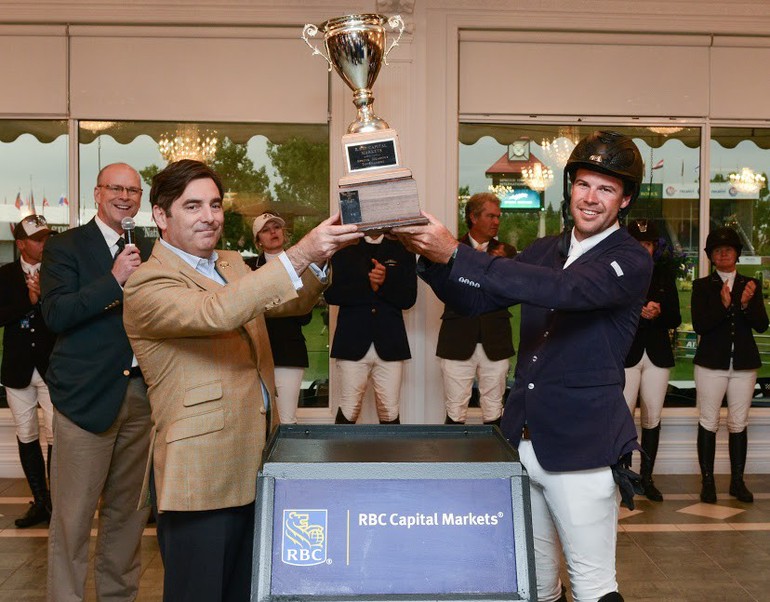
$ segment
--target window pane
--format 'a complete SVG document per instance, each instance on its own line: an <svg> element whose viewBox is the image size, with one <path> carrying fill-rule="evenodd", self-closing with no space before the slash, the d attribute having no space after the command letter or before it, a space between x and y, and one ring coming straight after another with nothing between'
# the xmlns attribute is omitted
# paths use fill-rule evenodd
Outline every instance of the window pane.
<svg viewBox="0 0 770 602"><path fill-rule="evenodd" d="M498 238L523 250L536 238L559 233L563 229L562 210L565 164L576 143L592 131L603 129L618 131L631 137L637 145L645 162L645 172L641 193L628 219L653 220L662 236L655 256L657 261L667 262L676 273L683 324L672 336L675 342L676 366L671 372L671 384L684 389L692 388L692 360L695 342L689 309L691 284L696 275L699 248L700 128L628 127L613 125L576 125L460 123L458 232L461 237L467 230L464 220L463 200L478 192L492 191L501 198L503 214ZM512 325L515 345L518 350L519 311L513 307Z"/></svg>
<svg viewBox="0 0 770 602"><path fill-rule="evenodd" d="M67 121L8 120L0 120L0 216L0 265L15 261L19 255L12 234L13 228L20 219L31 213L43 215L53 230L65 230L68 223L68 138ZM4 388L0 388L0 407L7 407ZM0 324L0 360L4 351L2 342L3 328Z"/></svg>
<svg viewBox="0 0 770 602"><path fill-rule="evenodd" d="M633 135L645 161L645 177L640 196L627 220L646 220L654 222L660 234L654 257L657 264L666 264L676 277L682 325L671 333L674 346L675 363L669 377L673 392L667 398L667 405L679 404L694 405L693 363L696 341L692 326L690 299L693 279L697 278L699 250L700 162L700 128L671 128L654 126L646 129L633 129Z"/></svg>
<svg viewBox="0 0 770 602"><path fill-rule="evenodd" d="M151 216L149 197L152 176L171 161L183 158L194 158L207 161L222 178L225 191L225 226L219 248L239 251L246 259L257 254L252 235L252 223L255 217L266 211L276 213L285 219L291 245L329 215L329 165L328 128L324 125L140 122L80 122L80 218L82 224L95 214L93 189L98 171L112 162L126 162L140 171L144 191L141 209L136 219L138 227L144 227L148 235L157 236ZM313 320L302 329L307 342L310 365L305 371L300 406L328 405L328 317L326 308L320 305L314 311Z"/></svg>
<svg viewBox="0 0 770 602"><path fill-rule="evenodd" d="M729 226L737 232L743 246L737 269L742 274L759 279L766 309L770 292L770 272L767 267L770 262L770 194L767 183L767 167L770 163L770 128L723 128L712 128L711 153L709 231L721 226ZM770 333L753 333L759 349L763 367L758 372L759 377L770 377Z"/></svg>

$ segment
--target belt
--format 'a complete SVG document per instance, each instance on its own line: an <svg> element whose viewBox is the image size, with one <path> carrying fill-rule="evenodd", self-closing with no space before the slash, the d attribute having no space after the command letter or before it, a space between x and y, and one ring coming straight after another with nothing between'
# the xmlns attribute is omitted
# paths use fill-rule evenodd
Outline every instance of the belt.
<svg viewBox="0 0 770 602"><path fill-rule="evenodd" d="M143 378L143 375L141 370L139 366L132 366L129 372L129 378L133 378L138 377Z"/></svg>
<svg viewBox="0 0 770 602"><path fill-rule="evenodd" d="M530 433L527 425L525 425L522 430L522 434L521 439L524 440L530 440Z"/></svg>

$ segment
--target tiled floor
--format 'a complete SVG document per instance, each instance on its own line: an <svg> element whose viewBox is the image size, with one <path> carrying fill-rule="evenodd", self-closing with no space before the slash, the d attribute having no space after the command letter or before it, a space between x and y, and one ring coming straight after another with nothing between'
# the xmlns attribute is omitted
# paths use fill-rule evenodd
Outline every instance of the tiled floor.
<svg viewBox="0 0 770 602"><path fill-rule="evenodd" d="M743 504L726 494L730 478L725 475L716 476L719 497L717 505L701 504L698 498L699 476L665 475L656 478L656 483L664 493L665 502L657 503L638 498L637 512L622 511L620 522L618 544L618 578L624 598L629 602L640 600L704 602L719 601L729 602L770 601L770 475L749 475L745 481L755 494L754 504Z"/></svg>
<svg viewBox="0 0 770 602"><path fill-rule="evenodd" d="M717 505L700 504L698 500L699 480L696 476L668 475L655 479L667 499L662 504L640 499L634 512L622 509L618 542L618 578L626 601L691 602L770 602L770 475L749 475L746 481L755 494L755 504L743 504L726 495L720 495ZM24 481L20 479L0 479L0 602L44 601L45 595L47 529L17 530L13 525L13 519L22 514L30 497ZM142 543L143 563L139 602L161 601L163 571L153 528L147 528ZM727 492L728 476L717 476L719 492ZM95 600L92 581L89 577L87 600Z"/></svg>

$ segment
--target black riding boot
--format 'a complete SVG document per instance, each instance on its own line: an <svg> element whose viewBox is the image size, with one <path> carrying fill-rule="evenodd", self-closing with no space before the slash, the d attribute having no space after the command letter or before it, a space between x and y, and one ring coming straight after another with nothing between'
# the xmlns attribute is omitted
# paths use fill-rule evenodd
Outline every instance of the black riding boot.
<svg viewBox="0 0 770 602"><path fill-rule="evenodd" d="M25 515L15 520L16 528L26 528L50 520L51 510L50 492L47 485L45 464L39 440L28 443L18 441L19 453L23 470L31 490L34 499Z"/></svg>
<svg viewBox="0 0 770 602"><path fill-rule="evenodd" d="M702 478L702 487L700 495L700 500L705 503L716 503L717 499L714 477L714 466L716 437L716 433L707 430L699 424L698 429L697 447L698 457Z"/></svg>
<svg viewBox="0 0 770 602"><path fill-rule="evenodd" d="M652 429L642 429L641 445L643 452L641 456L641 463L640 472L642 485L644 490L644 494L649 500L659 502L663 501L663 497L661 493L654 484L652 476L654 465L658 450L660 431L660 423Z"/></svg>
<svg viewBox="0 0 770 602"><path fill-rule="evenodd" d="M444 424L447 425L461 425L465 424L464 422L454 421L447 413Z"/></svg>
<svg viewBox="0 0 770 602"><path fill-rule="evenodd" d="M387 421L379 420L379 424L383 425L400 424L400 418L398 415L394 420L390 421Z"/></svg>
<svg viewBox="0 0 770 602"><path fill-rule="evenodd" d="M338 406L338 411L336 416L335 419L335 424L355 424L355 421L351 421L346 418L342 410Z"/></svg>
<svg viewBox="0 0 770 602"><path fill-rule="evenodd" d="M600 598L599 598L598 602L624 602L624 598L622 596L619 592L613 592L606 594Z"/></svg>
<svg viewBox="0 0 770 602"><path fill-rule="evenodd" d="M736 497L740 502L751 503L755 500L752 492L747 489L743 477L747 454L747 430L745 429L738 433L729 433L729 453L731 468L731 479L729 491L730 495Z"/></svg>

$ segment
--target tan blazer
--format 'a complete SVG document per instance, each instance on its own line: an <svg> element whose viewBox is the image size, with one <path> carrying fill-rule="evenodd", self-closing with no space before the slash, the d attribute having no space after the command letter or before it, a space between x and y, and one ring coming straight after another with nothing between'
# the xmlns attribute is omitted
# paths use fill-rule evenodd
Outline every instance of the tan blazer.
<svg viewBox="0 0 770 602"><path fill-rule="evenodd" d="M274 369L263 313L278 316L309 312L324 286L308 269L303 276L303 287L298 294L281 262L275 261L252 273L236 251L218 251L217 271L229 283L224 287L202 275L158 242L150 258L134 273L125 285L123 322L147 384L153 420L150 455L140 506L149 500L149 471L153 468L159 511L195 511L240 506L254 501L256 481L266 434L266 413L259 377L274 398ZM279 414L271 409L274 425Z"/></svg>

